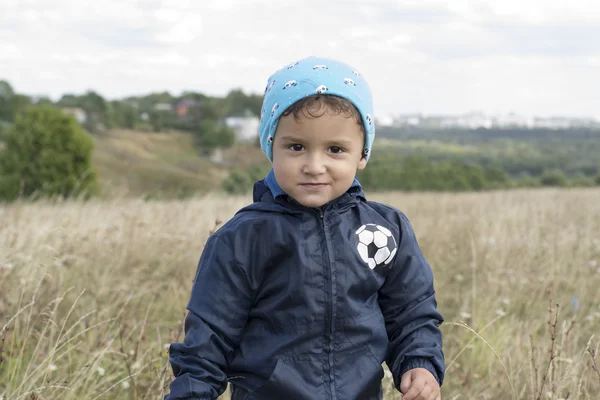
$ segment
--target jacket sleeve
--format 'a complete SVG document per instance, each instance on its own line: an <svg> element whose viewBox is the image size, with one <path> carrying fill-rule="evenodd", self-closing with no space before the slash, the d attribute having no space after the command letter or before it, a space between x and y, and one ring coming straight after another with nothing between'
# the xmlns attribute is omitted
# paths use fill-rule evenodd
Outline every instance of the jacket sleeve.
<svg viewBox="0 0 600 400"><path fill-rule="evenodd" d="M227 384L226 369L239 342L246 323L253 296L246 274L237 262L230 248L223 240L214 235L209 238L201 255L188 306L189 312L185 320L185 337L183 343L173 343L169 348L170 362L176 379L170 384L170 392L164 400L191 399L214 400L225 391Z"/></svg>
<svg viewBox="0 0 600 400"><path fill-rule="evenodd" d="M411 225L406 216L398 211L400 222L400 234L396 258L379 293L379 302L384 318L390 344L388 356L386 362L393 375L395 386L399 391L401 378L404 373L415 368L424 368L431 372L441 386L445 371L444 357L442 349L442 337L439 326L443 321L443 317L437 310L432 269L421 252Z"/></svg>

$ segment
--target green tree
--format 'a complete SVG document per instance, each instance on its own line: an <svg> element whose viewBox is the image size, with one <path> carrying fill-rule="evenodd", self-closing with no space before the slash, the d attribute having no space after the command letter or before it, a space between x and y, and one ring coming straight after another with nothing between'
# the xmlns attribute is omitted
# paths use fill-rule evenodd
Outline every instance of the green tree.
<svg viewBox="0 0 600 400"><path fill-rule="evenodd" d="M0 153L0 198L4 200L14 200L21 195L28 197L34 195L44 196L57 195L67 196L82 194L92 195L97 191L96 176L91 167L91 159L93 147L93 140L78 124L74 118L63 113L58 109L51 106L30 106L17 116L14 124L9 128L5 138L6 149Z"/></svg>
<svg viewBox="0 0 600 400"><path fill-rule="evenodd" d="M32 99L28 96L20 94L16 94L12 97L11 104L11 109L13 114L12 117L13 117L12 121L14 121L15 116L21 111L28 107L28 106L32 104Z"/></svg>
<svg viewBox="0 0 600 400"><path fill-rule="evenodd" d="M224 100L225 116L242 116L247 110L251 111L255 115L259 116L261 112L262 102L262 96L252 94L247 96L241 89L234 89L228 93Z"/></svg>
<svg viewBox="0 0 600 400"><path fill-rule="evenodd" d="M540 178L540 182L542 186L554 186L563 187L568 185L568 181L565 175L562 171L558 170L551 170L544 173Z"/></svg>
<svg viewBox="0 0 600 400"><path fill-rule="evenodd" d="M6 81L0 79L0 121L12 122L14 117L12 107L12 99L15 94L13 89L11 85Z"/></svg>
<svg viewBox="0 0 600 400"><path fill-rule="evenodd" d="M149 114L149 121L151 125L154 132L160 132L164 129L165 125L165 121L167 117L167 113L163 111L156 110L152 110Z"/></svg>
<svg viewBox="0 0 600 400"><path fill-rule="evenodd" d="M80 97L72 94L66 94L61 97L57 104L61 107L79 107L85 110L87 117L84 125L87 130L94 133L98 131L100 126L110 127L111 121L109 109L109 105L102 96L95 92L90 90Z"/></svg>
<svg viewBox="0 0 600 400"><path fill-rule="evenodd" d="M137 96L131 96L124 99L126 102L133 103L137 103L140 111L145 112L149 112L153 109L156 104L161 103L166 103L170 104L174 102L175 98L168 92L162 92L160 93L153 93L143 96L135 97Z"/></svg>
<svg viewBox="0 0 600 400"><path fill-rule="evenodd" d="M0 81L0 122L13 122L16 114L23 109L32 103L32 99L28 96L15 93L13 89L7 81Z"/></svg>
<svg viewBox="0 0 600 400"><path fill-rule="evenodd" d="M124 107L123 114L123 126L126 128L131 129L135 129L138 122L138 112L136 108L131 106L132 105L127 105Z"/></svg>
<svg viewBox="0 0 600 400"><path fill-rule="evenodd" d="M498 167L491 167L485 169L485 177L487 182L490 187L495 188L499 188L508 186L510 182L510 179L506 173L502 168Z"/></svg>
<svg viewBox="0 0 600 400"><path fill-rule="evenodd" d="M235 144L236 137L235 132L224 124L219 124L212 120L206 120L201 123L199 134L200 143L205 151L210 154L217 148L229 148Z"/></svg>
<svg viewBox="0 0 600 400"><path fill-rule="evenodd" d="M35 103L37 105L52 105L54 104L50 98L46 96L41 96L43 97L39 97Z"/></svg>
<svg viewBox="0 0 600 400"><path fill-rule="evenodd" d="M109 115L110 126L112 126L130 129L135 129L139 120L138 115L138 109L128 102L120 101L112 101L108 103Z"/></svg>
<svg viewBox="0 0 600 400"><path fill-rule="evenodd" d="M81 96L80 101L81 107L86 111L87 117L85 124L85 127L91 132L98 132L100 125L109 126L110 122L108 116L108 105L102 96L93 91L89 91L83 96Z"/></svg>
<svg viewBox="0 0 600 400"><path fill-rule="evenodd" d="M268 173L271 167L264 167L254 166L242 171L236 170L232 171L222 184L222 188L228 193L233 194L244 194L251 191L255 182L264 178Z"/></svg>
<svg viewBox="0 0 600 400"><path fill-rule="evenodd" d="M82 107L79 97L73 94L64 94L59 100L57 103L58 106L63 107Z"/></svg>

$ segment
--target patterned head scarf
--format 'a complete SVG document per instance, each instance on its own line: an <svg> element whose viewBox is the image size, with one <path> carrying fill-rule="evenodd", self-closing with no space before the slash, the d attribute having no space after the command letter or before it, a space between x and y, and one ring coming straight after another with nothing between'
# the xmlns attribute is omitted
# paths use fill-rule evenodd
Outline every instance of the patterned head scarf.
<svg viewBox="0 0 600 400"><path fill-rule="evenodd" d="M298 61L288 65L271 75L266 86L261 114L259 130L261 147L268 158L272 161L272 145L280 116L293 104L304 98L318 94L334 95L349 100L357 109L361 115L366 134L364 153L367 160L369 159L375 134L373 115L372 95L369 87L362 75L353 68L339 61L313 56Z"/></svg>

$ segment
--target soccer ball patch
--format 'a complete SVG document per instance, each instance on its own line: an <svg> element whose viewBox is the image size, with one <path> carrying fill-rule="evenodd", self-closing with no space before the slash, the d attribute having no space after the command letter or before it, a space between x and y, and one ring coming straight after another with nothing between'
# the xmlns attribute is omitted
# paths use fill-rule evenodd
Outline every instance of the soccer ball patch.
<svg viewBox="0 0 600 400"><path fill-rule="evenodd" d="M364 262L372 269L382 265L386 265L392 261L397 251L397 244L390 230L382 226L374 224L367 224L360 227L355 234L355 239L358 253Z"/></svg>

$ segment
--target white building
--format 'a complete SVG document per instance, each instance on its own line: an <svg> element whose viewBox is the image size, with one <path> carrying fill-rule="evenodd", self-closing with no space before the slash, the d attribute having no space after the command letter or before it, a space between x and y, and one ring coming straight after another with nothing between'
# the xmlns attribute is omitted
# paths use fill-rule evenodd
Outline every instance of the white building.
<svg viewBox="0 0 600 400"><path fill-rule="evenodd" d="M394 118L388 115L383 115L385 116L377 117L375 118L376 125L384 127L389 127L393 125L394 123Z"/></svg>
<svg viewBox="0 0 600 400"><path fill-rule="evenodd" d="M570 120L565 118L535 118L534 123L535 128L559 129L566 129L571 128L572 124Z"/></svg>
<svg viewBox="0 0 600 400"><path fill-rule="evenodd" d="M476 112L454 117L446 117L441 120L440 125L441 128L464 128L473 129L484 128L488 129L492 128L493 124L492 120L484 114Z"/></svg>
<svg viewBox="0 0 600 400"><path fill-rule="evenodd" d="M225 119L226 126L234 130L236 134L237 140L240 142L251 142L258 138L259 134L259 128L260 120L255 116L248 115L241 117L229 117Z"/></svg>
<svg viewBox="0 0 600 400"><path fill-rule="evenodd" d="M66 107L61 110L66 114L74 116L78 123L83 124L87 121L87 113L82 108L74 107Z"/></svg>
<svg viewBox="0 0 600 400"><path fill-rule="evenodd" d="M506 128L515 127L523 127L532 128L534 125L534 119L530 117L524 116L519 115L514 113L512 113L505 115L496 117L494 120L494 127Z"/></svg>
<svg viewBox="0 0 600 400"><path fill-rule="evenodd" d="M154 110L159 111L172 111L173 107L171 104L167 103L158 103L153 106Z"/></svg>
<svg viewBox="0 0 600 400"><path fill-rule="evenodd" d="M394 118L394 124L398 126L418 126L424 121L424 117L420 114L405 114L403 115L399 115Z"/></svg>

